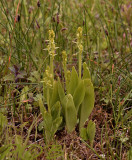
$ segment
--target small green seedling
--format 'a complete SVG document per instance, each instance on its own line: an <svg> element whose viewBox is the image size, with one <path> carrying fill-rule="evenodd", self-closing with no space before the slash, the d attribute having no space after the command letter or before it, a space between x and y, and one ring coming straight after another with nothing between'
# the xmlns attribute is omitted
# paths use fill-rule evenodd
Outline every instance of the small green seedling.
<svg viewBox="0 0 132 160"><path fill-rule="evenodd" d="M89 140L91 148L93 145L93 143L95 135L96 130L95 123L90 120L88 124L87 128L81 128L81 130L80 135L82 139L87 141L88 140Z"/></svg>

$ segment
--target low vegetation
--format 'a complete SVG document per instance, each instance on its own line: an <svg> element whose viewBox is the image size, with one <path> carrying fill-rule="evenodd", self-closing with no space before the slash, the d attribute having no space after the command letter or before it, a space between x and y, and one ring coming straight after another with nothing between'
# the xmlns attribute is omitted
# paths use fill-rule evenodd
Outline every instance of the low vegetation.
<svg viewBox="0 0 132 160"><path fill-rule="evenodd" d="M132 75L132 4L131 0L92 0L75 0L71 1L65 0L36 0L32 1L28 0L0 0L0 159L3 160L7 159L12 160L45 160L49 159L56 160L94 160L98 159L109 160L131 160L132 158Z"/></svg>

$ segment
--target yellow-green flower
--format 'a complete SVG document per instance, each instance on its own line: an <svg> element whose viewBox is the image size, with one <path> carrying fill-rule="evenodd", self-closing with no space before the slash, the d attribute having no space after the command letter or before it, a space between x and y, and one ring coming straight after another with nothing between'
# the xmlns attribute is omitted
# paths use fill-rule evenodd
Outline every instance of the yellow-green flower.
<svg viewBox="0 0 132 160"><path fill-rule="evenodd" d="M53 76L50 72L50 68L48 66L45 72L45 74L44 81L43 81L47 88L51 88L52 86L52 78Z"/></svg>
<svg viewBox="0 0 132 160"><path fill-rule="evenodd" d="M53 30L49 30L49 41L54 42L55 34Z"/></svg>
<svg viewBox="0 0 132 160"><path fill-rule="evenodd" d="M81 52L82 54L83 48L83 47L80 43L78 46L80 54Z"/></svg>
<svg viewBox="0 0 132 160"><path fill-rule="evenodd" d="M55 52L56 47L55 44L54 40L55 36L55 34L53 30L49 30L49 43L47 47L48 53L49 51L50 56L52 56L53 60L55 55L56 55Z"/></svg>
<svg viewBox="0 0 132 160"><path fill-rule="evenodd" d="M77 45L80 45L82 42L82 28L80 26L77 30Z"/></svg>
<svg viewBox="0 0 132 160"><path fill-rule="evenodd" d="M82 61L82 56L81 58L83 50L82 39L82 33L83 31L81 27L80 26L77 30L77 46L79 50L79 79L81 79L81 67L82 63L81 65Z"/></svg>

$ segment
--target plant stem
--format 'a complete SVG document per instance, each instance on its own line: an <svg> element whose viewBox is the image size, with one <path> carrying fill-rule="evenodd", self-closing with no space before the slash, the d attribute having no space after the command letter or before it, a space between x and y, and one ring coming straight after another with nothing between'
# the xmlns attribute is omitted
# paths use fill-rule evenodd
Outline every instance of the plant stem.
<svg viewBox="0 0 132 160"><path fill-rule="evenodd" d="M66 64L64 64L64 72L66 85L67 87L67 71Z"/></svg>
<svg viewBox="0 0 132 160"><path fill-rule="evenodd" d="M79 80L81 80L81 61L82 63L81 53L79 53Z"/></svg>
<svg viewBox="0 0 132 160"><path fill-rule="evenodd" d="M50 59L50 70L53 77L54 79L54 75L53 70L54 70L53 65L53 60L54 58L51 54Z"/></svg>
<svg viewBox="0 0 132 160"><path fill-rule="evenodd" d="M49 97L49 88L47 88L47 100L48 110L49 114L51 111L50 110Z"/></svg>

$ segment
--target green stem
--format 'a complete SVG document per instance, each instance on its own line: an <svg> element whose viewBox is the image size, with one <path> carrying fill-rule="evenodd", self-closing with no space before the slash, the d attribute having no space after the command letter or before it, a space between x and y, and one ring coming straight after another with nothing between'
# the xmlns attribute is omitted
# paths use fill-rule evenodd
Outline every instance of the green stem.
<svg viewBox="0 0 132 160"><path fill-rule="evenodd" d="M50 110L49 97L49 88L47 88L47 100L48 110L49 114L51 111Z"/></svg>
<svg viewBox="0 0 132 160"><path fill-rule="evenodd" d="M54 75L53 70L54 70L53 65L53 60L54 58L51 54L50 59L50 70L53 77L54 79Z"/></svg>
<svg viewBox="0 0 132 160"><path fill-rule="evenodd" d="M80 50L79 52L79 80L81 80L81 64L82 60Z"/></svg>
<svg viewBox="0 0 132 160"><path fill-rule="evenodd" d="M66 85L67 87L67 71L66 64L64 64L64 73Z"/></svg>

